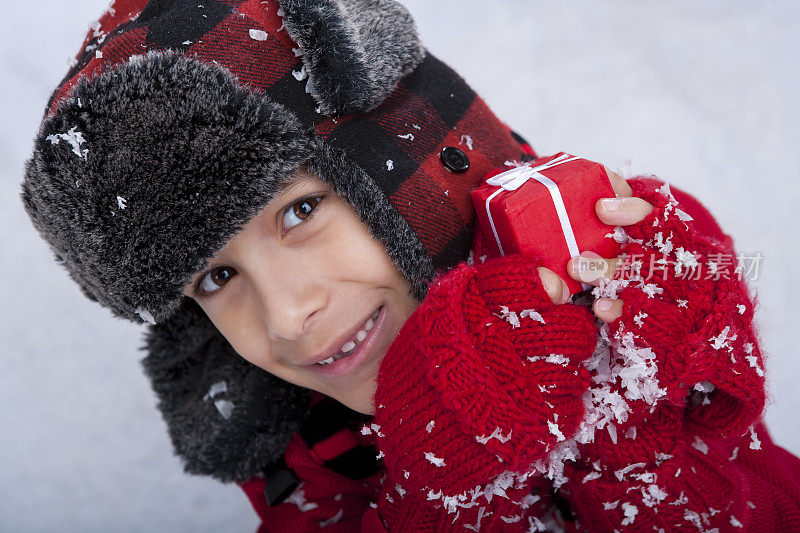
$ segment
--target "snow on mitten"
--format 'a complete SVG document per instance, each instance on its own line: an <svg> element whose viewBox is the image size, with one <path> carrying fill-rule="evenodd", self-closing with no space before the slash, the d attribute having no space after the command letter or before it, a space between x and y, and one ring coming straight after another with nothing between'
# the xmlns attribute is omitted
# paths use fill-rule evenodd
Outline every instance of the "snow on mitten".
<svg viewBox="0 0 800 533"><path fill-rule="evenodd" d="M526 255L490 259L472 266L463 263L435 281L421 305L407 321L382 362L375 399L376 409L374 429L378 434L378 445L384 456L390 483L431 500L439 500L450 509L475 506L479 495L511 498L512 490L532 474L531 464L545 455L553 446L571 435L583 416L582 394L588 386L588 372L581 364L595 348L597 330L589 310L572 304L554 305L540 282L536 261Z"/></svg>
<svg viewBox="0 0 800 533"><path fill-rule="evenodd" d="M732 240L707 222L708 213L689 196L676 190L674 195L667 184L649 177L629 180L634 195L652 203L655 209L640 223L625 227L626 241L622 247L630 261L620 278L595 291L604 296L617 296L624 301L622 316L609 326L609 337L616 346L625 345L651 349L657 370L654 374L666 400L674 405L688 406L685 423L688 431L713 437L741 435L756 421L764 406L764 365L752 325L754 305L749 296L746 284L735 268L736 260ZM676 195L687 200L679 202Z"/></svg>

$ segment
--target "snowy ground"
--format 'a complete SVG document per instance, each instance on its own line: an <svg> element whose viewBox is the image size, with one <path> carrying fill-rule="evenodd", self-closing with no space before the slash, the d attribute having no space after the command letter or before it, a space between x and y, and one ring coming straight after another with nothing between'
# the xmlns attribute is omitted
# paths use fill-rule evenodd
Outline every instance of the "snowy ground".
<svg viewBox="0 0 800 533"><path fill-rule="evenodd" d="M800 455L800 389L797 385L800 363L793 333L800 317L793 295L795 264L799 262L796 215L800 199L800 70L800 5L792 0L729 0L528 2L520 0L479 1L471 0L408 1L427 46L462 74L501 117L525 135L542 154L565 150L617 167L630 158L634 171L653 172L702 198L744 252L763 254L760 276L753 284L760 297L759 323L768 365L771 399L767 419L777 442ZM107 311L85 300L36 235L20 205L17 192L22 168L49 92L61 79L89 24L105 7L108 0L42 0L35 3L1 0L3 16L0 20L0 177L6 194L0 195L2 237L0 290L7 302L0 307L0 338L5 338L0 375L0 531L253 531L258 521L238 488L183 474L171 449L151 391L139 367L141 328L112 318Z"/></svg>

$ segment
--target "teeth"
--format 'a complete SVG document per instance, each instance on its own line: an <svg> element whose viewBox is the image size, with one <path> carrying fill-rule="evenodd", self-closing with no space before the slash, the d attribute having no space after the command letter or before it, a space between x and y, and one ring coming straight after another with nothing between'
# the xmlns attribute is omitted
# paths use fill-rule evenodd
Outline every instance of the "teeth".
<svg viewBox="0 0 800 533"><path fill-rule="evenodd" d="M323 361L316 363L323 366L332 363L341 358L346 356L350 352L351 352L360 345L374 325L375 321L379 315L380 309L378 309L367 321L364 326L364 329L358 331L356 335L356 341L349 341L340 348L340 352L329 358Z"/></svg>
<svg viewBox="0 0 800 533"><path fill-rule="evenodd" d="M351 351L356 347L356 343L352 341L350 341L346 343L341 347L341 352L346 354L347 353Z"/></svg>

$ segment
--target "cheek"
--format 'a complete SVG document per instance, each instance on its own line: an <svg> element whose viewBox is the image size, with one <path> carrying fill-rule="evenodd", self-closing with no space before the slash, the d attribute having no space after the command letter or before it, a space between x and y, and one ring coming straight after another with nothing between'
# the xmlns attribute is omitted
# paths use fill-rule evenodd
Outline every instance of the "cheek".
<svg viewBox="0 0 800 533"><path fill-rule="evenodd" d="M260 319L261 316L246 297L242 300L237 300L236 305L227 305L224 310L217 312L213 314L212 322L240 356L249 362L263 369L273 373L277 366L271 345L271 341Z"/></svg>
<svg viewBox="0 0 800 533"><path fill-rule="evenodd" d="M321 245L318 249L317 264L326 266L325 270L331 273L335 273L337 278L370 284L398 288L407 282L389 257L383 244L373 238L364 224L353 213L338 218L338 223L329 227L320 241Z"/></svg>

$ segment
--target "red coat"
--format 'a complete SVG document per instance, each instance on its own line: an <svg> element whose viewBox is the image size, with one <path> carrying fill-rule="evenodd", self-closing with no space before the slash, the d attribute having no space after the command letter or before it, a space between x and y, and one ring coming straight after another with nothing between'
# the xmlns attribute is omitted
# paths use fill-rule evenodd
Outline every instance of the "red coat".
<svg viewBox="0 0 800 533"><path fill-rule="evenodd" d="M435 283L425 301L406 324L381 365L376 398L377 414L362 433L344 429L313 443L296 434L286 450L285 461L301 481L291 497L272 507L266 503L264 479L255 478L241 484L263 521L260 531L331 531L537 531L563 528L568 531L797 531L800 527L800 460L774 444L760 421L764 405L764 367L753 326L753 307L746 286L739 280L688 281L679 280L619 288L625 305L623 316L605 329L617 351L636 345L630 357L646 354L639 372L657 368L657 388L651 389L627 373L635 367L616 367L616 379L604 378L591 357L596 330L574 324L592 324L585 307L550 305L530 267L517 258L470 267L462 264ZM687 194L651 179L632 179L634 194L657 206L646 220L628 229L627 252L641 254L694 252L694 258L713 258L720 253L733 253L733 244L702 205ZM385 456L376 474L345 475L330 467L337 458L371 449L375 443ZM482 309L504 301L542 312L542 323L524 319L520 329ZM627 412L598 424L598 417L616 403L602 400L620 394ZM445 341L437 344L436 328L445 328ZM510 287L520 281L523 290L515 295ZM515 350L526 355L518 360L506 354ZM676 206L694 220L676 216ZM507 471L528 473L510 479ZM457 352L463 336L467 352ZM451 316L454 306L465 316Z"/></svg>

